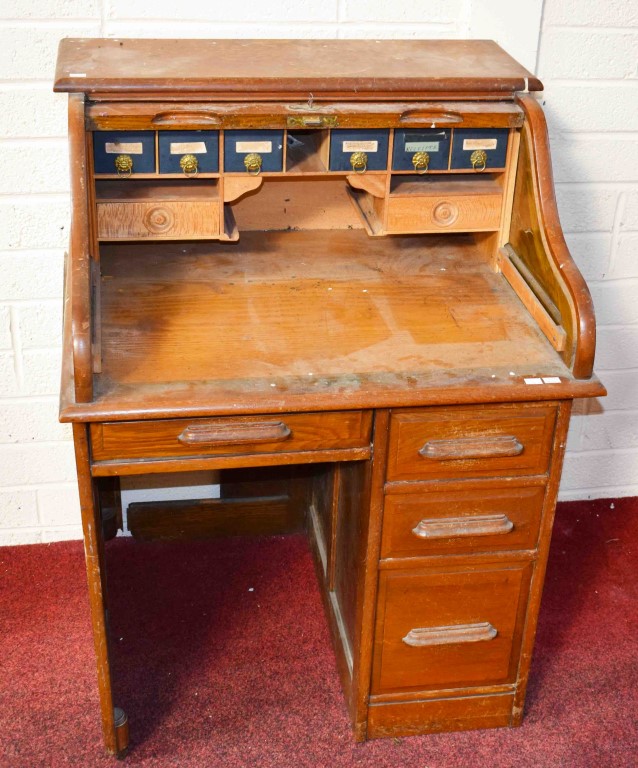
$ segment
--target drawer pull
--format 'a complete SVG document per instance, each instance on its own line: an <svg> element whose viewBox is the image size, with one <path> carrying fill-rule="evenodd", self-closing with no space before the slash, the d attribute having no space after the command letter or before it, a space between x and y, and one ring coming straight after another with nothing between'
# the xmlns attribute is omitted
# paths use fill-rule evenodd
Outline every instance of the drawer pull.
<svg viewBox="0 0 638 768"><path fill-rule="evenodd" d="M195 124L220 125L221 121L218 115L203 112L193 111L177 111L165 112L159 113L152 118L151 123L154 125L170 125L186 123Z"/></svg>
<svg viewBox="0 0 638 768"><path fill-rule="evenodd" d="M425 174L428 170L430 159L428 152L422 151L418 151L413 154L412 159L412 164L417 174L421 175Z"/></svg>
<svg viewBox="0 0 638 768"><path fill-rule="evenodd" d="M401 641L412 647L424 647L436 645L470 643L493 640L497 635L497 630L488 622L479 622L479 623L459 625L417 628L412 629Z"/></svg>
<svg viewBox="0 0 638 768"><path fill-rule="evenodd" d="M244 161L244 165L246 169L250 174L254 175L258 175L261 171L262 166L263 162L261 155L257 153L250 153L245 156Z"/></svg>
<svg viewBox="0 0 638 768"><path fill-rule="evenodd" d="M368 156L365 152L361 151L356 151L351 154L350 159L350 164L352 168L355 173L364 173L367 169L368 160Z"/></svg>
<svg viewBox="0 0 638 768"><path fill-rule="evenodd" d="M436 440L429 441L420 449L419 454L425 458L440 461L453 460L513 457L520 455L523 451L524 447L515 436L480 436L454 439Z"/></svg>
<svg viewBox="0 0 638 768"><path fill-rule="evenodd" d="M284 422L250 422L244 423L224 422L213 424L199 424L187 426L178 437L178 441L187 446L200 445L235 445L262 442L262 443L283 441L290 437L292 431Z"/></svg>
<svg viewBox="0 0 638 768"><path fill-rule="evenodd" d="M133 160L131 156L127 154L119 154L113 159L117 174L120 178L126 178L130 177L133 169Z"/></svg>
<svg viewBox="0 0 638 768"><path fill-rule="evenodd" d="M406 110L399 117L399 121L403 123L407 122L413 125L426 125L433 128L438 125L463 123L463 116L459 113L440 111Z"/></svg>
<svg viewBox="0 0 638 768"><path fill-rule="evenodd" d="M188 177L193 177L197 175L198 171L198 159L196 155L190 154L184 154L180 159L179 164L184 174Z"/></svg>
<svg viewBox="0 0 638 768"><path fill-rule="evenodd" d="M478 172L481 172L485 170L487 162L487 153L483 150L476 150L471 154L470 161L474 170Z"/></svg>
<svg viewBox="0 0 638 768"><path fill-rule="evenodd" d="M423 539L434 539L475 536L506 534L513 530L515 524L504 514L496 514L470 517L459 517L443 519L422 519L411 532L417 537Z"/></svg>

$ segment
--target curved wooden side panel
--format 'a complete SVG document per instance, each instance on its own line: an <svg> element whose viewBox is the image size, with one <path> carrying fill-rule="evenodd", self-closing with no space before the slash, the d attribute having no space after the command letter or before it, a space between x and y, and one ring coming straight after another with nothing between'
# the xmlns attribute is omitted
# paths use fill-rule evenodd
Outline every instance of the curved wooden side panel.
<svg viewBox="0 0 638 768"><path fill-rule="evenodd" d="M554 303L560 314L560 322L566 333L566 343L561 355L577 379L586 379L592 376L595 347L595 321L593 305L588 288L569 252L563 235L556 204L546 123L542 108L532 96L519 96L518 100L525 113L526 121L522 131L520 154L513 204L509 243L521 260Z"/></svg>
<svg viewBox="0 0 638 768"><path fill-rule="evenodd" d="M91 259L89 249L89 221L87 191L87 169L84 121L84 95L72 93L69 97L69 108L68 119L71 173L71 228L69 262L68 266L69 272L70 297L65 297L70 303L73 356L73 371L76 402L90 402L93 396L91 295Z"/></svg>

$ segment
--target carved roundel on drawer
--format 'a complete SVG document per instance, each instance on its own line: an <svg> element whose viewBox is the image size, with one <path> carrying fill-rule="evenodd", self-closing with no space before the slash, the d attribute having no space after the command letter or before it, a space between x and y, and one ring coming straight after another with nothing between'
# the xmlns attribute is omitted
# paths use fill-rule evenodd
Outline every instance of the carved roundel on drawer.
<svg viewBox="0 0 638 768"><path fill-rule="evenodd" d="M432 212L433 221L440 226L450 226L455 223L459 215L459 210L458 206L447 201L442 201L435 206Z"/></svg>
<svg viewBox="0 0 638 768"><path fill-rule="evenodd" d="M172 228L175 222L174 218L174 214L170 209L162 207L154 207L146 211L143 218L144 226L151 232L155 234L161 234L166 232Z"/></svg>

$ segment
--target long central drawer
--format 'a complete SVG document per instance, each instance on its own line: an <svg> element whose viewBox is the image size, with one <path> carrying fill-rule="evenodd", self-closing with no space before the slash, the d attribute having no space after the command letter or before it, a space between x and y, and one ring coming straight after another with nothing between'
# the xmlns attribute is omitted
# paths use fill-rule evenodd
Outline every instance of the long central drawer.
<svg viewBox="0 0 638 768"><path fill-rule="evenodd" d="M90 426L92 456L95 461L109 461L135 459L177 458L193 456L219 456L282 453L368 447L371 437L371 411L344 411L333 412L228 417L97 423Z"/></svg>

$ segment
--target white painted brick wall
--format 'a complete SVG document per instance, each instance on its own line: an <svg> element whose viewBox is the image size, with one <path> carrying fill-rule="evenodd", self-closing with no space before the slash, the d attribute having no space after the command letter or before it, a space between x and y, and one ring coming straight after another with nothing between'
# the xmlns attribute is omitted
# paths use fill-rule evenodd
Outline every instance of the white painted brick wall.
<svg viewBox="0 0 638 768"><path fill-rule="evenodd" d="M638 366L636 312L632 298L638 279L636 251L638 232L636 69L638 11L630 0L590 1L530 0L523 8L506 0L266 0L247 0L177 3L169 0L6 0L0 4L0 148L3 172L0 176L0 544L62 540L81 536L70 427L57 423L63 252L67 245L69 218L65 96L50 93L57 43L62 36L227 37L418 37L493 37L531 69L535 68L540 33L539 73L548 84L547 98L561 208L570 247L592 287L602 323L600 369L611 395L604 402L579 404L570 437L564 496L573 497L637 492ZM133 484L129 493L151 493Z"/></svg>
<svg viewBox="0 0 638 768"><path fill-rule="evenodd" d="M549 124L560 214L573 255L589 282L598 319L598 349L595 369L609 390L609 397L585 404L573 418L561 490L561 499L638 494L638 6L634 0L545 0L541 31L537 72L545 85L544 101Z"/></svg>

